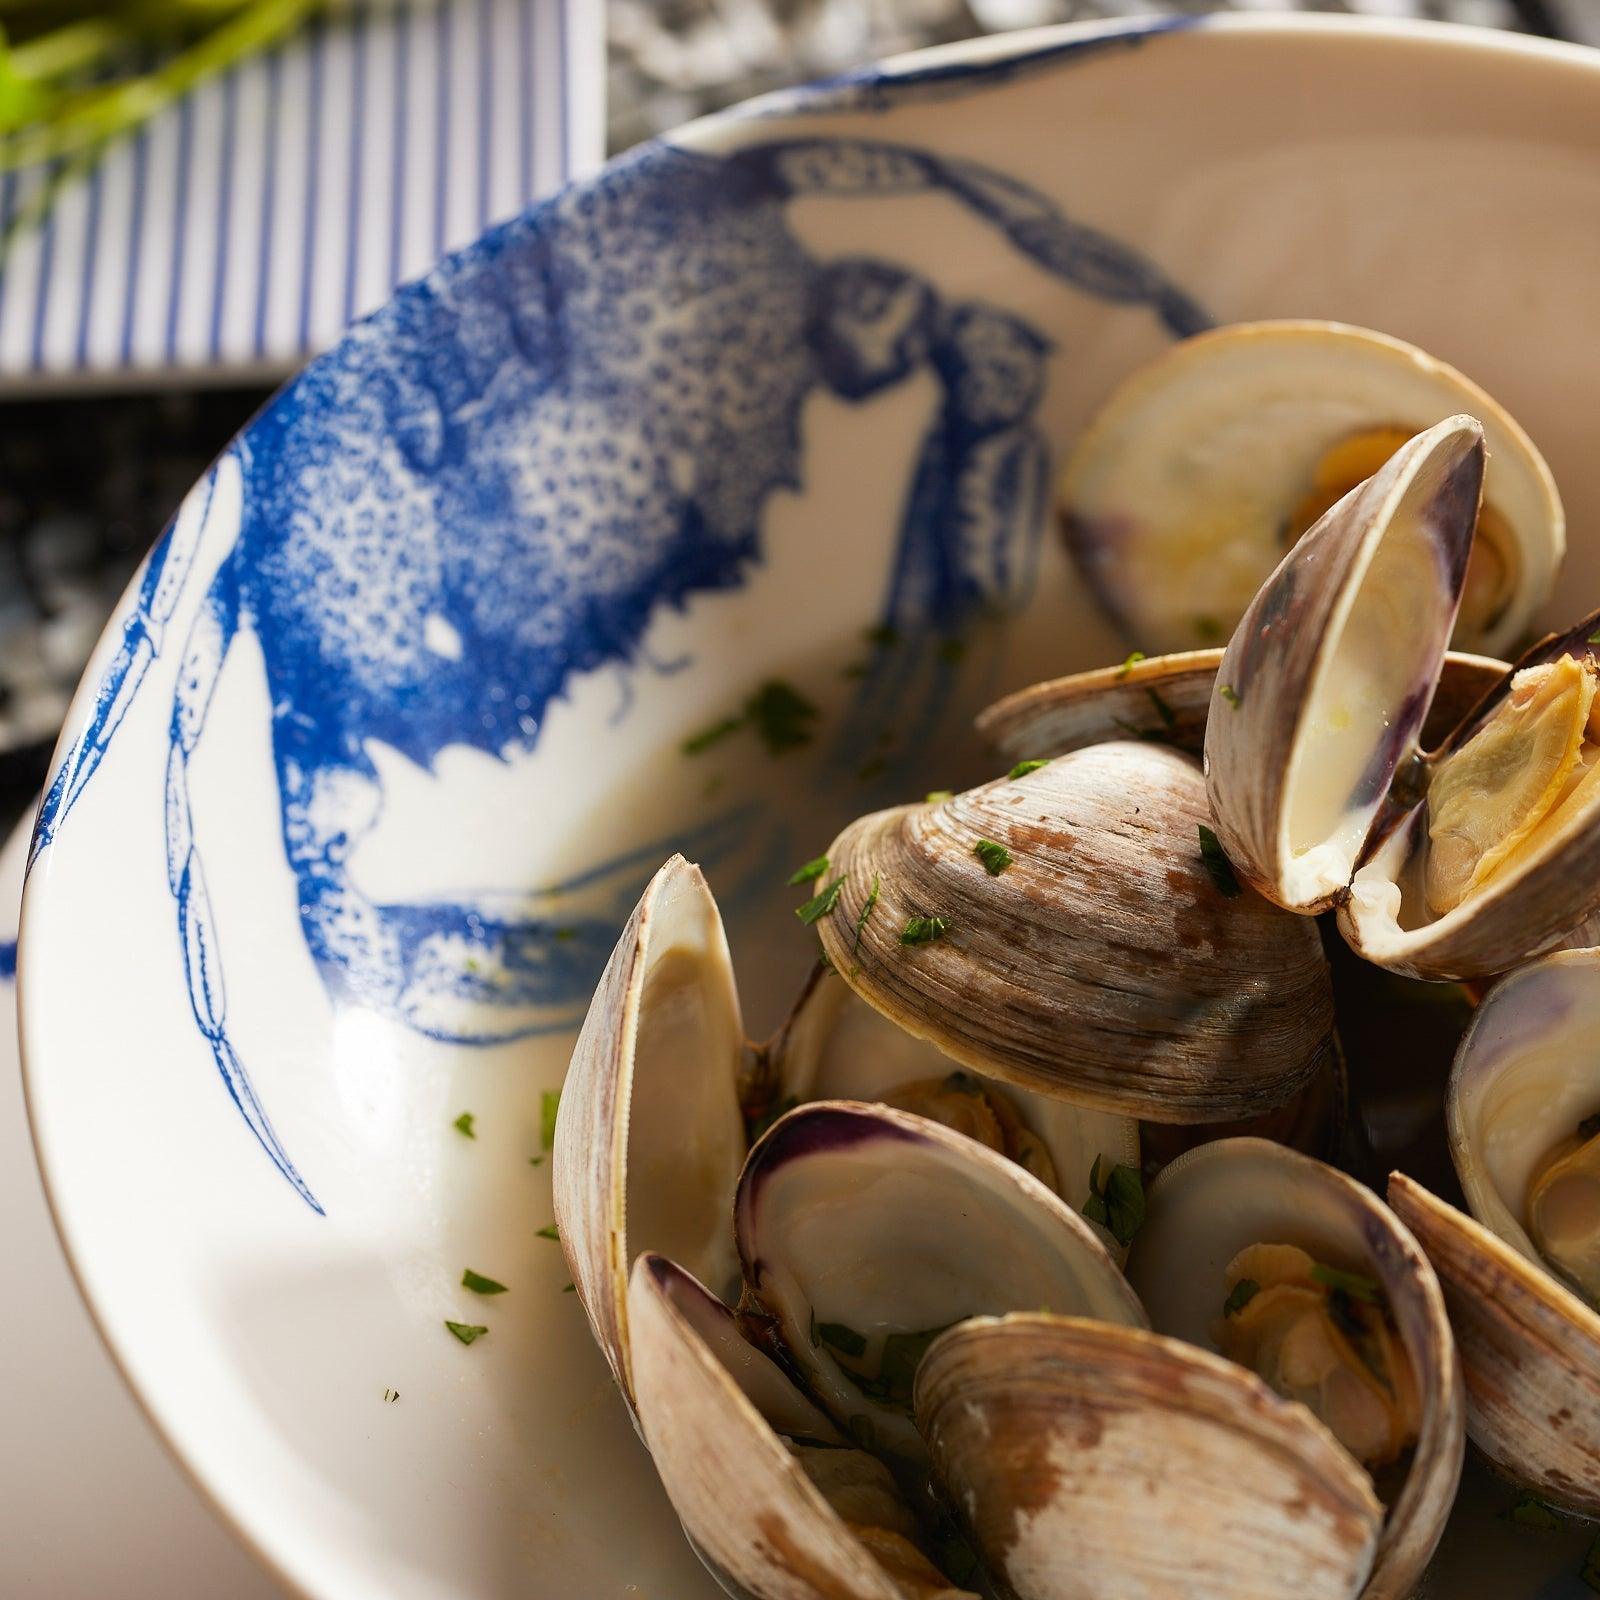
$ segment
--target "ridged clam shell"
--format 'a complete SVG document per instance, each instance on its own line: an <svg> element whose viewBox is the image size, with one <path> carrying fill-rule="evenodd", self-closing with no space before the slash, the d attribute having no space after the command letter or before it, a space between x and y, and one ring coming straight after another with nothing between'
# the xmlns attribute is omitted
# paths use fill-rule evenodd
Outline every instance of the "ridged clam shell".
<svg viewBox="0 0 1600 1600"><path fill-rule="evenodd" d="M562 1094L552 1160L554 1209L571 1276L595 1335L626 1398L633 1398L627 1279L633 1259L644 1250L670 1251L699 1278L718 1286L733 1280L736 1266L726 1220L747 1141L736 1090L744 1044L731 964L719 913L699 868L674 855L652 879L614 949L580 1031ZM685 982L679 996L652 994L651 980L676 968ZM687 1043L652 1032L688 1028Z"/></svg>
<svg viewBox="0 0 1600 1600"><path fill-rule="evenodd" d="M1366 1474L1302 1406L1281 1400L1253 1375L1221 1358L1158 1335L1071 1319L1020 1315L965 1323L934 1342L916 1375L916 1410L931 1456L988 1561L1021 1600L1138 1600L1179 1594L1190 1600L1350 1600L1360 1593L1372 1563L1382 1512Z"/></svg>
<svg viewBox="0 0 1600 1600"><path fill-rule="evenodd" d="M1424 838L1425 812L1417 806L1400 821L1355 874L1348 899L1339 909L1339 928L1348 942L1364 957L1391 970L1422 978L1459 979L1490 977L1587 936L1580 925L1600 911L1600 815L1579 813L1548 837L1541 849L1506 867L1446 915L1403 927L1401 883ZM1580 658L1598 655L1590 641L1600 626L1600 611L1559 635L1552 635L1528 651L1487 694L1433 759L1460 747L1504 698L1516 673L1567 654Z"/></svg>
<svg viewBox="0 0 1600 1600"><path fill-rule="evenodd" d="M881 812L852 823L829 849L834 871L845 877L838 907L818 924L824 948L844 980L880 1013L980 1074L1099 1108L1158 1121L1215 1122L1254 1115L1289 1099L1321 1068L1333 1047L1331 984L1315 927L1247 892L1225 897L1201 857L1199 827L1211 823L1201 776L1187 756L1154 745L1125 742L1090 746L1016 779L1002 779L942 802ZM900 939L912 916L947 916L950 930L934 943L907 947ZM973 851L979 839L998 843L1011 852L1012 865L993 878Z"/></svg>
<svg viewBox="0 0 1600 1600"><path fill-rule="evenodd" d="M1088 1225L1042 1184L1002 1156L925 1118L879 1106L849 1102L819 1102L788 1113L754 1146L741 1177L735 1209L735 1231L748 1297L772 1320L811 1394L852 1438L869 1433L879 1447L914 1456L921 1446L908 1418L851 1384L818 1327L921 1333L977 1315L1036 1308L1141 1326L1146 1319L1134 1293Z"/></svg>
<svg viewBox="0 0 1600 1600"><path fill-rule="evenodd" d="M1553 586L1564 548L1564 514L1550 471L1519 424L1475 383L1425 352L1390 336L1336 323L1301 320L1235 324L1180 342L1124 380L1073 447L1061 480L1060 507L1066 540L1088 584L1134 644L1151 651L1184 649L1230 629L1281 552L1284 532L1326 454L1354 435L1376 427L1415 432L1452 413L1470 413L1484 423L1490 459L1484 494L1513 552L1514 576L1502 607L1459 628L1462 647L1502 654L1522 636Z"/></svg>
<svg viewBox="0 0 1600 1600"><path fill-rule="evenodd" d="M1206 721L1224 651L1219 648L1149 658L1131 665L1106 667L1036 684L995 702L976 717L977 732L1008 761L1054 757L1091 744L1129 737L1129 729L1197 755L1203 749ZM1489 692L1500 687L1509 669L1504 661L1452 651L1446 655L1439 682L1419 739L1423 750L1433 750Z"/></svg>
<svg viewBox="0 0 1600 1600"><path fill-rule="evenodd" d="M1444 1529L1459 1481L1464 1449L1462 1378L1439 1283L1417 1241L1372 1192L1331 1167L1263 1140L1236 1139L1209 1144L1177 1160L1158 1177L1148 1192L1146 1221L1133 1247L1127 1271L1157 1330L1214 1351L1210 1331L1222 1309L1226 1264L1243 1248L1256 1243L1294 1243L1328 1264L1363 1271L1381 1283L1420 1392L1421 1428L1403 1486L1389 1513L1364 1593L1365 1600L1402 1600L1411 1593Z"/></svg>
<svg viewBox="0 0 1600 1600"><path fill-rule="evenodd" d="M1600 1516L1600 1317L1548 1274L1533 1265L1488 1230L1401 1173L1389 1180L1389 1203L1421 1242L1441 1280L1465 1375L1467 1429L1475 1445L1497 1468L1549 1502L1591 1517Z"/></svg>
<svg viewBox="0 0 1600 1600"><path fill-rule="evenodd" d="M634 1379L639 1426L670 1500L695 1550L724 1586L760 1600L904 1600L903 1594L829 1505L678 1303L698 1287L667 1259L645 1253L632 1270L627 1316L634 1331Z"/></svg>
<svg viewBox="0 0 1600 1600"><path fill-rule="evenodd" d="M1218 837L1240 874L1278 904L1307 912L1322 910L1343 893L1402 760L1414 752L1455 616L1478 510L1484 463L1482 428L1473 418L1458 415L1436 425L1404 445L1384 467L1334 506L1295 546L1257 594L1226 649L1206 730L1205 766ZM1319 726L1322 708L1348 692L1368 705L1336 733ZM1346 681L1368 670L1385 674L1375 686ZM1379 631L1388 642L1379 654L1360 629Z"/></svg>

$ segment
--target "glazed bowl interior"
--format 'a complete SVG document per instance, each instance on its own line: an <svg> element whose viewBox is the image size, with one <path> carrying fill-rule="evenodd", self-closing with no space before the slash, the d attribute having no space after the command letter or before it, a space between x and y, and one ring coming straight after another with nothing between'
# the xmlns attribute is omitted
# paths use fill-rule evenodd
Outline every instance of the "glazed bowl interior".
<svg viewBox="0 0 1600 1600"><path fill-rule="evenodd" d="M641 150L447 262L293 382L197 487L108 630L68 721L26 891L20 980L25 1068L37 1142L63 1239L107 1342L162 1434L230 1521L290 1587L312 1596L709 1595L590 1339L554 1242L542 1121L601 965L646 876L675 848L704 864L726 915L748 1032L771 1028L816 955L784 880L859 811L992 775L969 718L1000 691L1125 655L1044 515L1060 451L1118 377L1172 340L1217 322L1272 316L1337 317L1409 338L1476 378L1521 420L1554 467L1574 534L1554 622L1590 609L1600 591L1600 465L1591 422L1600 401L1600 56L1461 31L1252 21L1120 32L1065 30L955 48L749 108ZM466 1268L508 1286L489 1298L460 1286ZM489 1329L464 1345L445 1321Z"/></svg>

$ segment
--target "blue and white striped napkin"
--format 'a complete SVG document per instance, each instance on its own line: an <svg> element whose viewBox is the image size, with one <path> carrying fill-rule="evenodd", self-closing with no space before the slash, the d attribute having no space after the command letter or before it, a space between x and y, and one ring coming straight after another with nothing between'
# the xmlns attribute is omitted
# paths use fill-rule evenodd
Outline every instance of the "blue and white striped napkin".
<svg viewBox="0 0 1600 1600"><path fill-rule="evenodd" d="M281 49L204 84L112 150L91 173L63 188L43 224L18 237L0 275L0 387L13 390L44 379L126 380L204 373L272 377L291 369L440 256L600 161L603 138L603 8L597 0L401 0L319 22ZM38 172L0 177L0 218L16 215L46 178Z"/></svg>

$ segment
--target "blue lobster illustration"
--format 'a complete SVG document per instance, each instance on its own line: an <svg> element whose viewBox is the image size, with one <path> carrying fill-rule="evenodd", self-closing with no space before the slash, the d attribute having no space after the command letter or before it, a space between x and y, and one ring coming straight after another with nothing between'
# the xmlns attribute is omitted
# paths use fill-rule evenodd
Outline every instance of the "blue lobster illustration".
<svg viewBox="0 0 1600 1600"><path fill-rule="evenodd" d="M311 1206L321 1208L282 1147L228 1034L214 919L191 824L187 777L224 659L242 629L253 630L264 656L285 851L297 881L303 933L332 997L379 1009L435 1036L485 1044L530 1030L530 1007L584 1002L616 932L604 916L573 925L512 894L423 904L373 904L351 881L349 857L383 804L369 745L383 742L426 767L452 743L500 755L534 748L547 707L578 675L637 662L652 616L699 593L738 586L759 557L762 509L775 490L802 487L801 406L817 388L856 402L928 370L944 396L913 469L883 623L919 637L955 634L972 614L1025 596L1041 522L1050 451L1034 422L1050 343L1016 315L981 302L947 303L929 282L887 259L814 259L787 225L796 198L939 194L977 216L1014 249L1082 293L1146 309L1179 338L1209 325L1202 311L1152 265L1020 183L979 165L877 140L811 137L768 140L719 155L654 144L494 231L405 291L294 380L232 447L243 484L243 522L186 635L170 725L166 851L194 1013L232 1098L271 1159ZM181 516L153 552L92 715L63 760L39 812L33 852L48 848L92 777L164 639L194 565L205 516ZM865 682L863 698L904 691L909 667L897 656L897 686Z"/></svg>

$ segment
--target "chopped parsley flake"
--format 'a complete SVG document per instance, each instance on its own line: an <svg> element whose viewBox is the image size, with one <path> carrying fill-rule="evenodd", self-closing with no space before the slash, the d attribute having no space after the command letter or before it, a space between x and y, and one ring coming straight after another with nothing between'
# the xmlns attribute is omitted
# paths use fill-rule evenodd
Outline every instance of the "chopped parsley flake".
<svg viewBox="0 0 1600 1600"><path fill-rule="evenodd" d="M865 926L878 900L880 891L880 876L875 873L871 889L864 903L855 926L852 948L852 956L858 950Z"/></svg>
<svg viewBox="0 0 1600 1600"><path fill-rule="evenodd" d="M1366 1275L1347 1271L1317 1263L1311 1268L1311 1276L1314 1281L1369 1304L1382 1304L1382 1290L1378 1281Z"/></svg>
<svg viewBox="0 0 1600 1600"><path fill-rule="evenodd" d="M399 1391L391 1388L386 1388L383 1393L383 1399L385 1403L395 1403L400 1397Z"/></svg>
<svg viewBox="0 0 1600 1600"><path fill-rule="evenodd" d="M545 1158L543 1155L537 1155L529 1158L529 1166L538 1167L542 1165Z"/></svg>
<svg viewBox="0 0 1600 1600"><path fill-rule="evenodd" d="M1201 823L1198 827L1201 858L1216 889L1226 898L1238 897L1242 890L1231 864L1222 848L1214 831Z"/></svg>
<svg viewBox="0 0 1600 1600"><path fill-rule="evenodd" d="M545 1150L550 1150L553 1146L561 1096L561 1091L544 1091L541 1097L541 1142Z"/></svg>
<svg viewBox="0 0 1600 1600"><path fill-rule="evenodd" d="M1589 636L1586 642L1591 645L1600 644L1600 631Z"/></svg>
<svg viewBox="0 0 1600 1600"><path fill-rule="evenodd" d="M730 716L719 721L683 741L681 748L685 755L696 756L720 742L743 726L746 719L742 716Z"/></svg>
<svg viewBox="0 0 1600 1600"><path fill-rule="evenodd" d="M926 794L924 803L931 804L937 804L953 799L953 791L948 789L930 791Z"/></svg>
<svg viewBox="0 0 1600 1600"><path fill-rule="evenodd" d="M950 927L949 919L938 915L919 915L910 917L898 938L902 946L917 946L932 943L944 937Z"/></svg>
<svg viewBox="0 0 1600 1600"><path fill-rule="evenodd" d="M828 870L829 858L824 855L809 861L795 871L787 881L787 885L791 887L811 882L820 877Z"/></svg>
<svg viewBox="0 0 1600 1600"><path fill-rule="evenodd" d="M1090 1194L1081 1212L1084 1216L1106 1228L1123 1247L1130 1245L1145 1220L1146 1205L1141 1176L1138 1169L1118 1163L1106 1170L1104 1156L1097 1156L1090 1174Z"/></svg>
<svg viewBox="0 0 1600 1600"><path fill-rule="evenodd" d="M1559 1530L1562 1521L1549 1506L1534 1496L1526 1495L1514 1503L1504 1515L1505 1519L1517 1526L1546 1532Z"/></svg>
<svg viewBox="0 0 1600 1600"><path fill-rule="evenodd" d="M1140 650L1134 650L1127 656L1117 672L1118 681L1127 677L1131 672L1135 665L1147 659L1146 653Z"/></svg>
<svg viewBox="0 0 1600 1600"><path fill-rule="evenodd" d="M1260 1291L1260 1284L1253 1279L1243 1278L1236 1283L1224 1303L1224 1316L1234 1316L1244 1309Z"/></svg>
<svg viewBox="0 0 1600 1600"><path fill-rule="evenodd" d="M447 1320L443 1324L463 1345L469 1345L489 1331L485 1325L471 1325Z"/></svg>
<svg viewBox="0 0 1600 1600"><path fill-rule="evenodd" d="M761 685L736 715L729 715L686 739L680 747L686 756L699 755L746 726L751 727L772 756L808 745L813 735L812 725L820 714L818 708L787 683L774 679Z"/></svg>
<svg viewBox="0 0 1600 1600"><path fill-rule="evenodd" d="M1223 700L1236 710L1240 708L1242 701L1237 691L1232 685L1224 684L1219 687L1219 694Z"/></svg>
<svg viewBox="0 0 1600 1600"><path fill-rule="evenodd" d="M563 1286L562 1293L576 1293L576 1287L574 1283L569 1282Z"/></svg>
<svg viewBox="0 0 1600 1600"><path fill-rule="evenodd" d="M552 1241L559 1242L560 1237L559 1230L556 1224L552 1223L536 1231L536 1237Z"/></svg>
<svg viewBox="0 0 1600 1600"><path fill-rule="evenodd" d="M810 900L795 910L796 916L807 926L813 925L822 917L831 913L837 904L845 879L842 874Z"/></svg>
<svg viewBox="0 0 1600 1600"><path fill-rule="evenodd" d="M1195 632L1203 641L1214 642L1223 637L1223 626L1216 618L1209 616L1198 616L1194 621Z"/></svg>
<svg viewBox="0 0 1600 1600"><path fill-rule="evenodd" d="M1031 759L1018 762L1007 775L1009 779L1016 780L1050 764L1048 759Z"/></svg>
<svg viewBox="0 0 1600 1600"><path fill-rule="evenodd" d="M1171 731L1177 726L1177 717L1166 700L1153 688L1147 688L1145 692L1161 720L1166 730Z"/></svg>
<svg viewBox="0 0 1600 1600"><path fill-rule="evenodd" d="M467 1268L464 1272L461 1285L474 1293L482 1295L492 1295L507 1292L507 1286Z"/></svg>
<svg viewBox="0 0 1600 1600"><path fill-rule="evenodd" d="M859 1357L865 1353L868 1344L865 1336L842 1323L814 1323L814 1331L817 1338L832 1349L853 1358Z"/></svg>
<svg viewBox="0 0 1600 1600"><path fill-rule="evenodd" d="M470 1112L462 1112L454 1121L452 1125L459 1132L466 1137L472 1139L476 1137L474 1129L475 1115Z"/></svg>
<svg viewBox="0 0 1600 1600"><path fill-rule="evenodd" d="M974 847L974 852L982 863L987 873L992 877L997 877L1013 863L1013 857L1007 848L991 840L980 839Z"/></svg>

